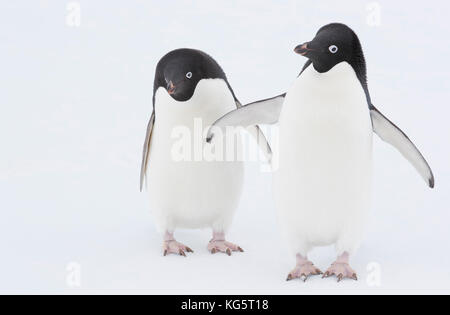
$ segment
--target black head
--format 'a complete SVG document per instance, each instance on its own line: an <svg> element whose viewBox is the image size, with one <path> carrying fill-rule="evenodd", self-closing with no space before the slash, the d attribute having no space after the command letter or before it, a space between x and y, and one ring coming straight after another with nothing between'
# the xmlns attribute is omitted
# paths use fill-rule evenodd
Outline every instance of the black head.
<svg viewBox="0 0 450 315"><path fill-rule="evenodd" d="M344 61L350 64L354 69L361 82L366 85L366 65L364 56L360 42L354 31L344 24L334 23L325 26L320 29L314 39L296 47L295 52L308 58L318 72L323 73L328 72L336 65Z"/></svg>
<svg viewBox="0 0 450 315"><path fill-rule="evenodd" d="M154 84L154 95L160 86L165 88L172 98L181 102L188 101L192 97L199 82L203 79L215 79L219 78L224 80L228 83L225 73L214 59L205 53L198 50L188 49L179 49L169 53L161 59L157 66Z"/></svg>

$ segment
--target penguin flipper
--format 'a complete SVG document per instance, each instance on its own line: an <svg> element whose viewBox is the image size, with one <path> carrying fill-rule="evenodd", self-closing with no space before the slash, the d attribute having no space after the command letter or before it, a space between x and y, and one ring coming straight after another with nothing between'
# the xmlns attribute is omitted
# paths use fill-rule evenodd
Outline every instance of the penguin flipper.
<svg viewBox="0 0 450 315"><path fill-rule="evenodd" d="M142 192L146 175L147 168L151 142L152 132L153 134L153 129L155 121L155 113L153 109L153 111L150 120L148 124L147 129L146 136L143 149L143 154L141 167L140 180L140 191Z"/></svg>
<svg viewBox="0 0 450 315"><path fill-rule="evenodd" d="M396 148L415 168L427 183L431 189L435 187L435 179L432 171L427 161L418 149L405 133L379 111L372 105L370 109L373 127L374 132L384 141L390 144Z"/></svg>
<svg viewBox="0 0 450 315"><path fill-rule="evenodd" d="M268 143L267 139L261 129L258 125L256 125L252 127L247 129L247 130L250 134L255 140L257 144L260 149L264 154L267 161L271 163L272 155L272 150L269 143ZM237 109L242 108L242 104L238 101L236 101L236 105Z"/></svg>
<svg viewBox="0 0 450 315"><path fill-rule="evenodd" d="M284 100L286 94L283 94L270 99L259 101L240 107L235 110L230 112L222 117L213 124L208 133L207 140L210 143L214 135L214 129L219 130L225 135L226 127L242 127L246 128L250 126L255 126L261 124L274 124L278 122Z"/></svg>

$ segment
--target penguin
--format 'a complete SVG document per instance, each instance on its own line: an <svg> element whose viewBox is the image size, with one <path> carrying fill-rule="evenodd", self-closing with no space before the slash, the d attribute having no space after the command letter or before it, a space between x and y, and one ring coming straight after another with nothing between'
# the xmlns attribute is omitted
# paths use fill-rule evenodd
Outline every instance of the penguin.
<svg viewBox="0 0 450 315"><path fill-rule="evenodd" d="M352 29L343 24L333 23L321 28L313 40L297 46L294 51L308 59L300 74L288 92L279 96L250 104L227 114L212 125L217 128L228 126L244 126L279 123L279 167L274 176L274 190L280 225L296 258L296 267L288 276L287 281L299 278L305 281L311 276L323 274L323 277L336 276L339 282L345 279L357 279L357 273L350 267L350 258L357 250L363 240L365 223L370 206L372 174L373 133L396 148L417 170L430 188L434 188L435 182L433 172L423 156L407 135L385 116L373 105L367 82L366 64L359 38ZM308 259L308 254L314 247L335 245L338 258L324 274ZM214 139L215 135L212 128L208 134L208 140Z"/></svg>
<svg viewBox="0 0 450 315"><path fill-rule="evenodd" d="M157 227L163 236L163 255L174 254L184 256L188 253L193 253L191 248L175 240L174 233L176 229L193 229L212 228L213 236L207 247L211 253L225 253L231 256L232 252L244 252L241 247L225 240L225 235L231 224L240 199L243 183L244 168L243 163L237 156L235 160L207 159L203 157L203 150L213 152L219 148L221 143L212 143L203 148L196 145L205 143L203 129L199 132L195 129L199 122L206 127L225 114L241 105L219 64L210 56L202 51L191 49L179 49L170 52L161 59L156 68L153 93L153 110L147 128L141 167L140 186L141 193L146 181L151 207ZM261 130L257 127L252 129L260 147L269 159L271 150ZM194 152L191 160L178 151ZM241 136L237 135L236 151L242 146ZM180 145L183 134L188 145L183 149Z"/></svg>

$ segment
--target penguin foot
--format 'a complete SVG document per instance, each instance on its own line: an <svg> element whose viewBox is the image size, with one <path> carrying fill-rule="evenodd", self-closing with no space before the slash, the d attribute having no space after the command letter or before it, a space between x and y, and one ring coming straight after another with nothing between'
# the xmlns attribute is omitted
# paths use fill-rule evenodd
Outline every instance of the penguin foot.
<svg viewBox="0 0 450 315"><path fill-rule="evenodd" d="M166 256L169 254L174 254L186 257L186 253L193 253L193 250L186 246L174 240L170 240L168 241L164 241L163 246L164 256Z"/></svg>
<svg viewBox="0 0 450 315"><path fill-rule="evenodd" d="M288 281L290 281L296 279L300 279L306 282L309 277L312 276L321 275L322 273L319 269L315 267L313 263L309 261L307 261L300 264L298 264L294 270L288 275L287 280Z"/></svg>
<svg viewBox="0 0 450 315"><path fill-rule="evenodd" d="M358 280L356 272L352 269L348 263L335 262L325 273L322 278L327 278L332 276L336 276L338 281L339 282L340 282L345 279L351 279L356 281Z"/></svg>
<svg viewBox="0 0 450 315"><path fill-rule="evenodd" d="M234 252L244 252L244 250L240 247L239 246L224 240L214 240L214 239L209 242L208 246L208 250L213 254L220 253L225 253L229 256L231 256L233 251Z"/></svg>

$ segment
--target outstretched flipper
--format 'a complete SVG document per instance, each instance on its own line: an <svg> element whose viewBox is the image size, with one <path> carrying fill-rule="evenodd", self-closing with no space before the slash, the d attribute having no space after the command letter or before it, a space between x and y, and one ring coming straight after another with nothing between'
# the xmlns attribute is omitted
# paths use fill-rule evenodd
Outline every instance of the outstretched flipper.
<svg viewBox="0 0 450 315"><path fill-rule="evenodd" d="M153 129L155 121L155 113L153 110L150 120L148 124L145 141L143 149L143 154L141 167L140 180L140 191L142 192L144 184L147 168L150 149L151 139L153 131Z"/></svg>
<svg viewBox="0 0 450 315"><path fill-rule="evenodd" d="M247 130L255 140L256 141L258 146L263 153L264 153L266 159L270 164L272 157L272 150L264 134L258 125L255 125L248 129ZM239 101L236 101L236 105L237 109L238 110L244 107L242 105ZM206 141L211 142L212 138L212 136L210 139L209 133ZM208 131L211 132L211 129Z"/></svg>
<svg viewBox="0 0 450 315"><path fill-rule="evenodd" d="M225 135L226 127L243 127L245 128L261 124L274 124L278 122L284 100L286 94L284 94L273 98L260 101L243 106L225 115L214 123L208 133L207 140L210 143L214 135L214 129L218 128L222 131L222 135Z"/></svg>
<svg viewBox="0 0 450 315"><path fill-rule="evenodd" d="M434 188L435 184L435 181L433 173L429 165L422 154L404 132L401 130L372 105L370 109L374 132L384 141L392 145L411 163L428 184L430 188Z"/></svg>

